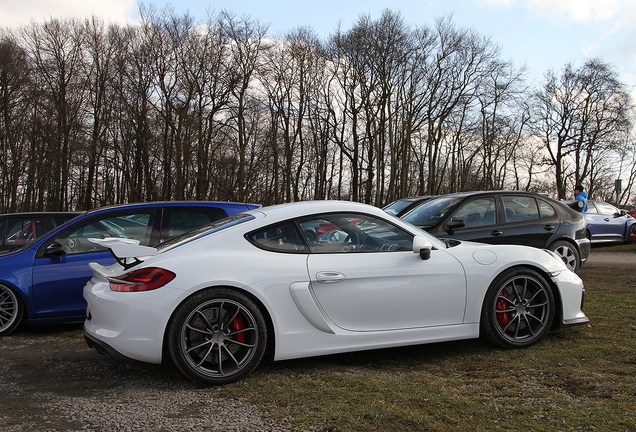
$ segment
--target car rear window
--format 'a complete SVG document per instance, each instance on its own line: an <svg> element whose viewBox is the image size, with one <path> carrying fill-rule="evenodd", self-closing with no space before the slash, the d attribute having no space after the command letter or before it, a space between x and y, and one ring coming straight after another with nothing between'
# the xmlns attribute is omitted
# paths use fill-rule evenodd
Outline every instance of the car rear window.
<svg viewBox="0 0 636 432"><path fill-rule="evenodd" d="M164 251L170 248L210 235L214 233L254 219L256 218L252 214L241 213L221 219L211 223L189 231L179 236L170 239L162 243L156 247L158 251Z"/></svg>
<svg viewBox="0 0 636 432"><path fill-rule="evenodd" d="M556 209L546 201L539 199L539 203L540 213L542 218L547 218L554 217L556 214Z"/></svg>

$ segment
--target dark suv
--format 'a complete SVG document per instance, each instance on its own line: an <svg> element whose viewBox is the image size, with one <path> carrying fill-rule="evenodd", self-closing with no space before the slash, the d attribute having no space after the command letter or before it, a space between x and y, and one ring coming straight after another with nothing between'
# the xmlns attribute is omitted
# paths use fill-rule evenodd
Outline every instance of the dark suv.
<svg viewBox="0 0 636 432"><path fill-rule="evenodd" d="M590 241L586 235L586 227L583 215L560 202L536 193L516 191L485 191L450 194L441 196L428 200L401 216L402 219L440 238L475 241L493 244L517 244L549 249L558 253L569 268L575 271L586 262L590 252Z"/></svg>

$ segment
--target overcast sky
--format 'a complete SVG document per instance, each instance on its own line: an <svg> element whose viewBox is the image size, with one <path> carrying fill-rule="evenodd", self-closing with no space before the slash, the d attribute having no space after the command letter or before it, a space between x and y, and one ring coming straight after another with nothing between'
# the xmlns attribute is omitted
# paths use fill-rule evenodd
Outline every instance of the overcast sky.
<svg viewBox="0 0 636 432"><path fill-rule="evenodd" d="M636 0L377 0L315 0L311 1L285 0L256 1L250 0L179 0L175 1L143 0L144 4L160 9L170 4L178 14L188 11L197 21L204 22L207 11L229 10L239 16L246 15L269 26L269 36L276 36L300 26L311 26L321 38L326 38L341 23L342 30L349 30L362 14L377 20L385 8L401 13L407 25L432 26L436 18L451 15L458 26L475 29L502 47L502 56L519 66L527 64L533 80L541 80L544 72L551 68L559 71L568 61L579 67L587 58L597 57L615 66L625 84L632 88L632 94L636 95L636 79ZM134 22L138 17L138 4L136 0L0 0L0 26L13 28L34 21L40 22L52 18L74 17L85 18L93 14L108 20L121 23Z"/></svg>

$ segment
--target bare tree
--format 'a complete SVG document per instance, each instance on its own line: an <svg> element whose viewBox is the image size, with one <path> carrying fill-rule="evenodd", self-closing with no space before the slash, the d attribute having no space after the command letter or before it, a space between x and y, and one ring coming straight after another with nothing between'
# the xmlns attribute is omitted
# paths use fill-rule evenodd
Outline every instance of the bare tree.
<svg viewBox="0 0 636 432"><path fill-rule="evenodd" d="M623 86L618 80L615 72L606 64L598 60L590 60L577 70L572 64L566 64L559 76L551 69L546 75L544 85L534 94L533 113L533 129L536 136L540 137L547 157L545 163L553 168L559 198L566 198L566 184L582 183L589 179L591 191L595 186L595 173L602 172L594 167L595 161L600 162L606 158L597 158L600 154L617 148L624 139L628 126L629 97Z"/></svg>
<svg viewBox="0 0 636 432"><path fill-rule="evenodd" d="M11 36L1 36L0 41L0 151L4 159L4 163L0 165L0 177L3 187L0 187L0 212L14 212L21 208L18 192L20 185L20 180L24 172L30 168L28 158L28 122L24 120L30 118L29 92L30 88L30 72L26 53Z"/></svg>
<svg viewBox="0 0 636 432"><path fill-rule="evenodd" d="M90 209L96 205L102 205L106 203L96 197L96 189L100 167L100 161L108 147L108 135L114 103L115 95L111 80L113 74L116 54L116 46L111 43L109 31L101 20L95 16L84 22L86 39L84 46L86 59L84 63L87 86L85 105L88 130L86 144L83 150L88 157L82 161L86 163L88 171L79 174L84 184L78 204L78 208Z"/></svg>
<svg viewBox="0 0 636 432"><path fill-rule="evenodd" d="M438 44L435 56L431 58L427 65L428 77L426 118L428 123L427 128L428 177L427 194L438 194L442 192L442 182L448 162L443 151L443 144L447 135L448 122L453 114L475 98L477 88L490 72L492 60L498 56L498 48L488 40L469 30L458 30L449 19L439 19L436 28Z"/></svg>
<svg viewBox="0 0 636 432"><path fill-rule="evenodd" d="M264 39L267 31L267 27L247 17L238 20L225 10L221 15L219 25L230 46L229 50L231 58L231 93L232 97L230 108L231 116L236 135L236 145L238 156L237 186L238 190L236 197L239 201L244 201L246 197L247 157L251 137L249 135L250 130L247 121L250 109L256 105L252 93L253 75L261 60L263 53L268 49L268 45Z"/></svg>
<svg viewBox="0 0 636 432"><path fill-rule="evenodd" d="M50 172L39 174L52 179L48 201L50 210L67 210L70 203L68 192L71 154L76 149L72 148L73 137L78 133L81 117L81 107L84 94L83 63L83 54L82 45L84 41L83 28L77 20L55 20L39 25L34 23L23 30L23 38L30 56L34 63L36 78L47 111L45 117L52 120L49 124L50 129L49 144L47 156L50 163Z"/></svg>

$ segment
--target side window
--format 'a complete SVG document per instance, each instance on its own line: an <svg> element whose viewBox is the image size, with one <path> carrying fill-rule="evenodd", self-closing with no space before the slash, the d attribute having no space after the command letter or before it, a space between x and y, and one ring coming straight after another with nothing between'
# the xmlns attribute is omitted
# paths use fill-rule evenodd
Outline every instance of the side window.
<svg viewBox="0 0 636 432"><path fill-rule="evenodd" d="M73 254L104 250L104 248L87 240L91 238L104 238L108 237L134 239L139 240L141 245L149 246L156 212L154 209L146 209L133 213L121 213L104 215L87 219L64 230L56 236L54 241L59 242L67 254Z"/></svg>
<svg viewBox="0 0 636 432"><path fill-rule="evenodd" d="M206 207L166 207L164 210L164 220L161 232L161 240L164 241L172 237L174 237L221 219L227 217L227 213L222 209L214 207L204 208Z"/></svg>
<svg viewBox="0 0 636 432"><path fill-rule="evenodd" d="M395 251L412 251L413 236L405 232L386 221L365 215L349 214L330 214L328 215L319 215L299 220L298 225L312 253L388 252Z"/></svg>
<svg viewBox="0 0 636 432"><path fill-rule="evenodd" d="M23 246L33 242L39 237L46 232L44 225L44 218L31 218L29 219L8 219L7 224L6 235L4 241L5 244L13 246Z"/></svg>
<svg viewBox="0 0 636 432"><path fill-rule="evenodd" d="M598 214L598 212L596 208L595 203L589 202L588 203L588 208L586 212L587 213L594 214Z"/></svg>
<svg viewBox="0 0 636 432"><path fill-rule="evenodd" d="M607 203L603 202L595 202L596 205L600 214L605 215L613 215L617 213L618 213L618 209L615 207Z"/></svg>
<svg viewBox="0 0 636 432"><path fill-rule="evenodd" d="M536 201L534 197L516 196L504 196L503 199L507 222L513 222L539 219L539 213Z"/></svg>
<svg viewBox="0 0 636 432"><path fill-rule="evenodd" d="M247 239L255 245L260 248L276 252L297 253L308 253L307 249L295 225L291 220L284 223L273 225L248 234Z"/></svg>
<svg viewBox="0 0 636 432"><path fill-rule="evenodd" d="M556 211L554 207L546 201L539 199L538 201L540 210L541 218L548 218L553 217L556 215Z"/></svg>
<svg viewBox="0 0 636 432"><path fill-rule="evenodd" d="M459 208L453 215L453 219L459 219L463 220L466 228L477 227L482 226L491 225L496 223L496 211L495 196L490 196L488 197L480 198L470 201Z"/></svg>

